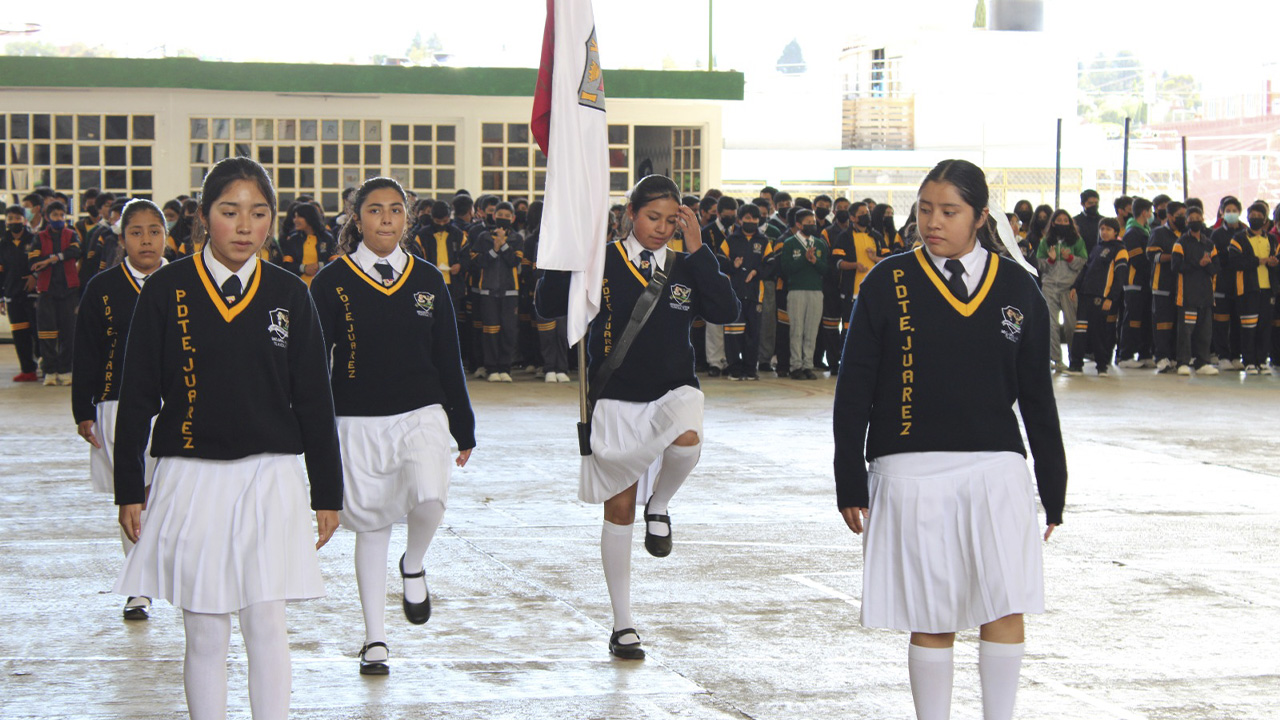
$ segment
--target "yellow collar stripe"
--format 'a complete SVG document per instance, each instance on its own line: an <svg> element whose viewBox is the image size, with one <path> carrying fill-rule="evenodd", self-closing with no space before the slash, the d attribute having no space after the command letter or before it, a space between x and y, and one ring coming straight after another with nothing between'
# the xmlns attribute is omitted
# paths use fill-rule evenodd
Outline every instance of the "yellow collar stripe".
<svg viewBox="0 0 1280 720"><path fill-rule="evenodd" d="M623 258L624 263L636 278L642 285L647 287L648 281L634 264L630 260L624 247L622 242L616 242L615 246Z"/></svg>
<svg viewBox="0 0 1280 720"><path fill-rule="evenodd" d="M396 282L390 287L386 287L369 276L357 266L350 256L345 255L341 258L349 265L356 275L387 296L391 296L403 286L415 264L414 256L411 254L407 254L407 263L404 271Z"/></svg>
<svg viewBox="0 0 1280 720"><path fill-rule="evenodd" d="M125 263L121 261L120 267L125 276L128 280L130 285L132 286L136 293L140 293L140 287L128 269Z"/></svg>
<svg viewBox="0 0 1280 720"><path fill-rule="evenodd" d="M951 306L964 317L969 317L973 315L985 299L994 283L999 265L998 256L994 253L989 253L988 267L983 283L973 298L966 303L962 303L953 295L936 268L926 256L926 251L922 247L916 249L914 253L922 268L938 290Z"/></svg>
<svg viewBox="0 0 1280 720"><path fill-rule="evenodd" d="M216 287L209 272L204 265L202 253L198 253L195 258L198 274L209 296L225 321L229 323L237 317L251 302L259 286L262 273L261 268L255 269L248 290L233 308L229 308L221 294L220 288Z"/></svg>

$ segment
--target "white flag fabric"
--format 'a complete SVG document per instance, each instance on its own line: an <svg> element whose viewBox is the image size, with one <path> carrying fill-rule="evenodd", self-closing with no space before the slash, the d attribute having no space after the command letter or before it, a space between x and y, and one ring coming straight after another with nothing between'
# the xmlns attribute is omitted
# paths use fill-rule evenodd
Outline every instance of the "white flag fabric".
<svg viewBox="0 0 1280 720"><path fill-rule="evenodd" d="M547 156L547 174L537 262L539 269L573 271L568 319L568 340L571 345L581 339L600 306L609 199L608 149L604 86L591 0L547 0L548 19L544 35L543 53L531 124L533 133Z"/></svg>

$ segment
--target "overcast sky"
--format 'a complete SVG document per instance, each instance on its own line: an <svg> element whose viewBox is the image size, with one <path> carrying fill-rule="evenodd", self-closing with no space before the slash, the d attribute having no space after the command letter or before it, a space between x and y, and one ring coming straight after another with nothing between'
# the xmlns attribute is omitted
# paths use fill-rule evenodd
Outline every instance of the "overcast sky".
<svg viewBox="0 0 1280 720"><path fill-rule="evenodd" d="M110 48L121 56L156 57L184 48L211 59L292 62L366 62L372 54L402 55L415 33L438 34L459 66L537 66L545 9L543 0L420 0L404 3L313 2L302 4L256 0L220 0L216 3L131 0L116 13L95 0L67 0L56 3L24 3L6 10L6 24L39 23L43 31L28 37L62 45L78 42ZM1142 55L1149 65L1176 72L1192 72L1211 82L1229 77L1243 67L1277 62L1273 29L1280 26L1280 3L1273 0L1046 0L1047 31L1067 37L1081 57L1128 48ZM844 44L857 33L909 33L921 27L966 27L971 24L975 0L714 0L717 69L768 70L790 38L798 38L809 62L819 69L834 62ZM707 0L597 0L594 4L604 66L660 69L665 61L692 70L707 54Z"/></svg>

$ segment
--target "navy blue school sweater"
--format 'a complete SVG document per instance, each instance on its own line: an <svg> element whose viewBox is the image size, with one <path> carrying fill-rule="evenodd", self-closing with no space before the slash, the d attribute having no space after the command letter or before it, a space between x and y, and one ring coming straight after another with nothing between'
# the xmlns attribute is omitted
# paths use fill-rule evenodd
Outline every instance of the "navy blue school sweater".
<svg viewBox="0 0 1280 720"><path fill-rule="evenodd" d="M1207 233L1202 232L1200 239L1188 232L1181 236L1172 249L1171 272L1177 274L1175 300L1176 306L1197 308L1213 304L1214 282L1220 271L1220 261L1216 247ZM1210 263L1203 266L1199 264L1203 257L1210 257Z"/></svg>
<svg viewBox="0 0 1280 720"><path fill-rule="evenodd" d="M667 267L668 282L649 319L637 336L621 365L615 371L600 397L633 402L650 402L681 386L700 387L694 369L695 357L689 334L693 318L698 316L713 324L727 324L737 320L740 305L728 278L720 270L717 258L705 243L696 253L676 253L675 268ZM591 324L588 338L589 382L594 383L596 375L628 324L633 309L648 283L637 267L628 259L622 242L613 242L606 249L601 308ZM536 311L543 317L567 316L570 272L546 271L536 290Z"/></svg>
<svg viewBox="0 0 1280 720"><path fill-rule="evenodd" d="M1076 289L1083 294L1114 300L1121 299L1123 292L1123 284L1128 275L1129 257L1122 240L1116 239L1109 241L1099 240L1090 252L1085 269L1081 272L1076 284Z"/></svg>
<svg viewBox="0 0 1280 720"><path fill-rule="evenodd" d="M320 270L310 287L324 333L326 357L332 356L332 387L337 416L392 416L439 403L449 419L450 431L461 451L475 447L474 417L469 399L459 347L456 317L447 286L439 269L410 255L403 273L390 288L367 276L350 257L345 256Z"/></svg>
<svg viewBox="0 0 1280 720"><path fill-rule="evenodd" d="M153 456L231 460L262 454L305 454L313 510L342 509L342 474L333 405L320 325L305 283L287 270L260 260L240 300L228 307L205 264L202 252L160 268L147 280L138 298L128 336L116 428L115 492L117 505L143 502L144 451L150 433ZM149 433L151 418L158 413L153 432Z"/></svg>
<svg viewBox="0 0 1280 720"><path fill-rule="evenodd" d="M96 419L95 407L98 403L117 400L120 392L120 380L130 323L140 289L124 262L117 266L94 275L86 286L80 302L76 320L74 343L72 398L72 411L76 423Z"/></svg>
<svg viewBox="0 0 1280 720"><path fill-rule="evenodd" d="M1011 260L991 253L979 289L967 303L957 300L923 249L882 260L864 279L849 330L836 389L834 412L835 455L834 464L838 507L868 507L867 461L899 453L942 451L962 452L1009 451L1027 456L1013 405L1017 402L1035 461L1035 474L1048 523L1061 523L1067 479L1067 468L1049 366L1049 322L1046 302L1033 277Z"/></svg>

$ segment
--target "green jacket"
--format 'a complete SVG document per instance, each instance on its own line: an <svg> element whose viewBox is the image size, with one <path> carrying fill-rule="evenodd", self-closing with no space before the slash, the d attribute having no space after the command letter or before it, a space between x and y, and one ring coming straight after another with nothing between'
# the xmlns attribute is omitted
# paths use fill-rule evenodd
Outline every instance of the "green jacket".
<svg viewBox="0 0 1280 720"><path fill-rule="evenodd" d="M823 290L823 279L828 269L830 250L826 242L819 237L812 238L815 249L815 261L811 263L806 256L806 245L795 235L789 235L784 241L780 256L779 268L788 291Z"/></svg>

